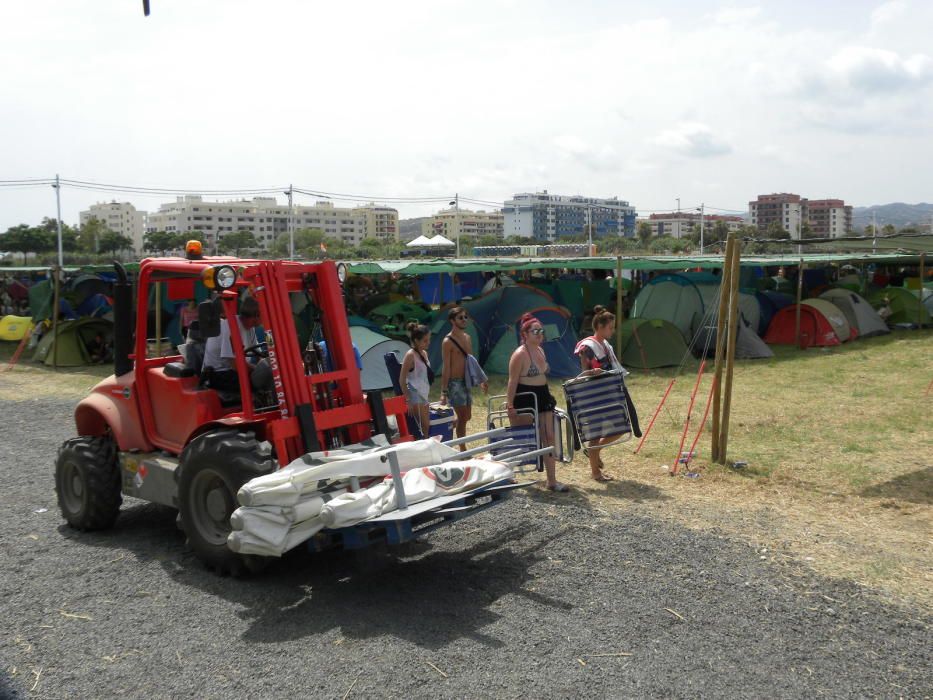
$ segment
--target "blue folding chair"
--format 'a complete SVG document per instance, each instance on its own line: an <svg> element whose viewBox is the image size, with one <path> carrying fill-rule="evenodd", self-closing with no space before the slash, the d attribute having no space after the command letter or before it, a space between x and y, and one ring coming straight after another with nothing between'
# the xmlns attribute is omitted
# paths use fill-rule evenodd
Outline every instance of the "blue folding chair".
<svg viewBox="0 0 933 700"><path fill-rule="evenodd" d="M632 438L632 423L628 408L627 393L622 371L616 370L592 375L581 376L563 383L563 388L571 421L580 443L585 450L595 446L597 441L610 437L616 437L613 441L597 445L601 448L622 443Z"/></svg>

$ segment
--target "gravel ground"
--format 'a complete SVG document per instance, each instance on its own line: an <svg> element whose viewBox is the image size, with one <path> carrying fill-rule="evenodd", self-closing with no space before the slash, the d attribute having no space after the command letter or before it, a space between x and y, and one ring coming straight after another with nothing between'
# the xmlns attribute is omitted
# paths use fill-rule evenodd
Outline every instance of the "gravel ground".
<svg viewBox="0 0 933 700"><path fill-rule="evenodd" d="M71 402L36 400L6 405L0 425L0 489L5 525L0 547L0 696L55 698L161 697L577 697L661 696L670 697L930 697L933 693L929 618L920 611L888 606L854 584L822 579L797 562L773 559L748 545L712 533L687 530L653 516L650 486L617 514L592 511L580 495L551 495L532 489L502 505L390 554L289 556L256 580L221 579L206 571L185 549L172 510L128 500L113 532L82 535L63 526L55 503L52 463L57 445L72 434Z"/></svg>

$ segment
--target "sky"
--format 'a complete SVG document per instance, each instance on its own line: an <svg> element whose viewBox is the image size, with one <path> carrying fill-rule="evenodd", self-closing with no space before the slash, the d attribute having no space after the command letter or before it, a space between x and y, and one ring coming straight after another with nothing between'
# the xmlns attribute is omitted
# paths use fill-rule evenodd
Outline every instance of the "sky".
<svg viewBox="0 0 933 700"><path fill-rule="evenodd" d="M151 0L151 16L144 18L141 0L5 0L0 8L0 229L55 216L55 192L50 186L4 187L4 181L60 177L86 182L181 191L286 189L289 184L312 192L338 193L337 206L375 200L396 206L402 218L429 215L454 196L499 203L516 193L546 190L553 194L620 197L644 213L705 205L709 213L741 213L758 194L790 191L811 198L838 197L853 205L933 201L933 3L923 0L728 3L675 1L428 0L328 3L303 0ZM117 199L151 212L175 195L142 195L66 187L61 187L62 220L72 224L89 204ZM297 204L312 204L318 197L298 194Z"/></svg>

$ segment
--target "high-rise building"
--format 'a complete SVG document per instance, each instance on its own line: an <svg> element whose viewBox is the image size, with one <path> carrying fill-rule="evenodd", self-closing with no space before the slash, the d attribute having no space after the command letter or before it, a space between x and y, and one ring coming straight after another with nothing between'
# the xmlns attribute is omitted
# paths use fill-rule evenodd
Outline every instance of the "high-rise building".
<svg viewBox="0 0 933 700"><path fill-rule="evenodd" d="M504 222L503 214L497 211L487 212L451 208L441 211L422 222L422 235L429 237L440 234L450 240L455 241L459 238L474 238L482 236L493 236L499 239L503 238ZM473 245L472 240L469 245Z"/></svg>
<svg viewBox="0 0 933 700"><path fill-rule="evenodd" d="M810 228L810 237L828 237L835 238L848 235L852 228L852 207L847 205L840 199L809 200L796 194L780 193L781 194L759 195L756 201L749 201L749 211L752 225L764 233L776 222L795 239L802 230L805 224Z"/></svg>
<svg viewBox="0 0 933 700"><path fill-rule="evenodd" d="M146 212L137 210L133 204L126 202L113 202L97 203L92 205L86 210L80 212L79 219L82 226L92 219L98 220L110 230L127 237L133 241L133 248L136 253L140 253L143 248L143 237L145 229L145 220Z"/></svg>
<svg viewBox="0 0 933 700"><path fill-rule="evenodd" d="M636 209L626 201L613 198L606 199L576 196L551 195L546 190L539 193L522 193L514 195L512 199L505 202L503 208L505 237L518 236L540 240L555 241L561 238L585 236L591 229L593 239L611 236L635 236Z"/></svg>
<svg viewBox="0 0 933 700"><path fill-rule="evenodd" d="M175 202L161 205L158 211L149 215L145 231L164 231L184 233L200 230L210 250L228 233L244 230L252 232L262 248L268 249L279 236L288 235L289 230L316 229L322 230L326 238L337 239L356 246L365 238L375 238L385 241L398 241L398 213L395 209L372 204L354 208L336 207L331 201L320 201L311 206L293 206L291 213L287 204L279 204L275 198L264 197L226 202L205 201L201 196L190 195L177 198Z"/></svg>

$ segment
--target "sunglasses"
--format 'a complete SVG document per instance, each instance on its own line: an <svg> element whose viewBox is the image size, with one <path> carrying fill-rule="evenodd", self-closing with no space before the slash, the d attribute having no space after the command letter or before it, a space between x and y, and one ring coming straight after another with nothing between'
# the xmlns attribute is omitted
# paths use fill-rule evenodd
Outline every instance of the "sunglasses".
<svg viewBox="0 0 933 700"><path fill-rule="evenodd" d="M469 316L465 314L460 314L462 315L455 316L456 320L469 320Z"/></svg>
<svg viewBox="0 0 933 700"><path fill-rule="evenodd" d="M542 328L534 328L536 329L531 329L530 328L529 333L535 335L543 335L546 331Z"/></svg>

